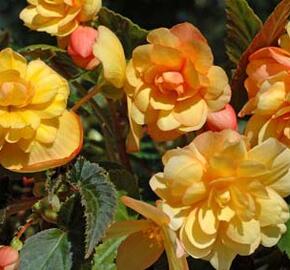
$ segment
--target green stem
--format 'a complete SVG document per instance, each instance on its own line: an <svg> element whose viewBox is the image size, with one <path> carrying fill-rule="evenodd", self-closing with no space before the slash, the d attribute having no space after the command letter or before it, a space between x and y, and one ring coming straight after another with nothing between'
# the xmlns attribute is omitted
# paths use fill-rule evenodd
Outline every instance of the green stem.
<svg viewBox="0 0 290 270"><path fill-rule="evenodd" d="M98 104L93 98L88 99L87 96L88 96L86 91L79 83L75 82L73 82L73 83L78 90L80 90L81 94L82 94L86 95L72 108L76 107L77 104L82 102L81 106L88 102L94 112L103 134L107 155L109 160L112 161L117 161L115 153L114 144L112 140L113 137L114 139L114 134L113 129L111 125L104 114L102 109ZM93 89L88 93L92 93L90 96L93 94L92 91L97 92ZM100 88L99 86L98 89Z"/></svg>
<svg viewBox="0 0 290 270"><path fill-rule="evenodd" d="M101 88L102 88L103 84L99 84L101 85L97 85L93 87L92 87L90 91L76 103L75 104L70 110L76 112L80 107L84 105L91 99L100 92Z"/></svg>

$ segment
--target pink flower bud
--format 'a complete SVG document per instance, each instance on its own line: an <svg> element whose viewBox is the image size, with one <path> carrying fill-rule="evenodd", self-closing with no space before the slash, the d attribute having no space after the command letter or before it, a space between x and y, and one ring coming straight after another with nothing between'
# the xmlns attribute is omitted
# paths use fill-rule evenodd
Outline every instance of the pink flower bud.
<svg viewBox="0 0 290 270"><path fill-rule="evenodd" d="M90 70L94 69L100 62L93 54L93 46L95 42L98 37L98 31L91 27L83 26L79 26L71 35L69 39L68 48L68 53L71 57L75 64L85 69Z"/></svg>
<svg viewBox="0 0 290 270"><path fill-rule="evenodd" d="M237 130L238 125L237 124L237 117L235 112L231 105L227 104L224 109L220 110L221 111L213 112L209 113L207 120L207 127L209 130L216 131L220 131L224 129L230 129Z"/></svg>
<svg viewBox="0 0 290 270"><path fill-rule="evenodd" d="M1 246L0 249L0 269L3 270L14 270L18 269L19 263L19 256L18 251L9 246Z"/></svg>

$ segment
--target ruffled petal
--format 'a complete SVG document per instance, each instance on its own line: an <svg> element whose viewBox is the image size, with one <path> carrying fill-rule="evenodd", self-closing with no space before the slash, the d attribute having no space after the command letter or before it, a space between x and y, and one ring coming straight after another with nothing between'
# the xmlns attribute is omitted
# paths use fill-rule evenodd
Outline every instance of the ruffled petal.
<svg viewBox="0 0 290 270"><path fill-rule="evenodd" d="M25 153L15 144L5 144L0 153L0 163L6 168L14 171L25 172L31 172L42 171L51 168L61 166L67 163L77 155L81 149L83 140L83 132L79 117L73 113L66 111L59 119L59 127L54 143L46 144L35 142L29 152Z"/></svg>
<svg viewBox="0 0 290 270"><path fill-rule="evenodd" d="M106 80L112 84L117 88L121 88L123 85L125 80L126 66L126 62L123 48L120 41L117 37L112 31L107 28L103 26L99 26L98 29L99 36L98 37L93 48L93 52L96 57L100 60L103 66L104 70L104 76Z"/></svg>

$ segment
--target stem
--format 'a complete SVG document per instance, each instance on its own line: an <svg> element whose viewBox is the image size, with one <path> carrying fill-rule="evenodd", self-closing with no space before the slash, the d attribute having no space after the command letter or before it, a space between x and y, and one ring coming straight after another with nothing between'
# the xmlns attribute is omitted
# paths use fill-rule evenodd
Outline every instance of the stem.
<svg viewBox="0 0 290 270"><path fill-rule="evenodd" d="M124 120L122 116L116 109L116 105L113 101L108 99L108 102L111 112L115 133L116 134L115 139L116 139L119 156L121 163L125 166L127 170L132 171L132 170L130 162L129 157L126 150L126 145L125 138L123 138L123 134L119 132L123 130L124 130Z"/></svg>
<svg viewBox="0 0 290 270"><path fill-rule="evenodd" d="M82 106L86 103L97 94L99 93L103 85L104 84L100 84L100 85L95 86L82 98L70 109L75 112Z"/></svg>
<svg viewBox="0 0 290 270"><path fill-rule="evenodd" d="M17 239L20 239L21 237L25 232L33 223L34 222L33 219L29 219L26 223L26 224L22 226L20 230L18 232L16 236Z"/></svg>
<svg viewBox="0 0 290 270"><path fill-rule="evenodd" d="M115 149L114 148L114 142L111 140L114 136L113 129L111 126L111 124L103 114L102 108L101 108L95 100L91 98L89 99L86 98L86 102L88 102L95 113L95 115L102 131L106 149L107 154L110 161L116 161ZM87 93L83 87L78 83L77 82L73 82L76 88L80 90L81 94L87 94ZM73 106L73 108L84 99L87 95L85 95L77 104Z"/></svg>
<svg viewBox="0 0 290 270"><path fill-rule="evenodd" d="M107 152L108 158L111 161L116 161L115 149L114 148L114 143L112 139L114 136L114 132L110 129L107 128L109 124L106 124L108 119L104 118L104 121L99 121L100 125L102 131L105 144ZM91 100L89 101L91 106L96 113L96 114L100 113L100 109L101 110L98 105L94 100Z"/></svg>
<svg viewBox="0 0 290 270"><path fill-rule="evenodd" d="M6 215L9 216L16 214L20 211L28 210L29 209L38 201L39 201L39 198L31 198L24 201L22 200L21 202L17 203L16 203L12 205L7 206L6 211Z"/></svg>

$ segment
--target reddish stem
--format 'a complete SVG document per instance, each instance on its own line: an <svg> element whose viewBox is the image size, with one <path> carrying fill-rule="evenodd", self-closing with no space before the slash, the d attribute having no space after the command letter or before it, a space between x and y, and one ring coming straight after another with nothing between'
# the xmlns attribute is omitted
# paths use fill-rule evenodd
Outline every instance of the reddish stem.
<svg viewBox="0 0 290 270"><path fill-rule="evenodd" d="M33 219L31 219L27 221L25 225L24 224L18 232L16 236L17 239L20 239L25 232L33 223L34 222Z"/></svg>
<svg viewBox="0 0 290 270"><path fill-rule="evenodd" d="M114 133L116 134L115 139L116 139L119 156L121 163L125 166L127 170L131 171L132 170L128 154L127 155L126 144L126 140L121 132L124 131L125 121L120 112L116 110L116 105L113 101L108 99L108 102L111 113L112 121L113 119Z"/></svg>

